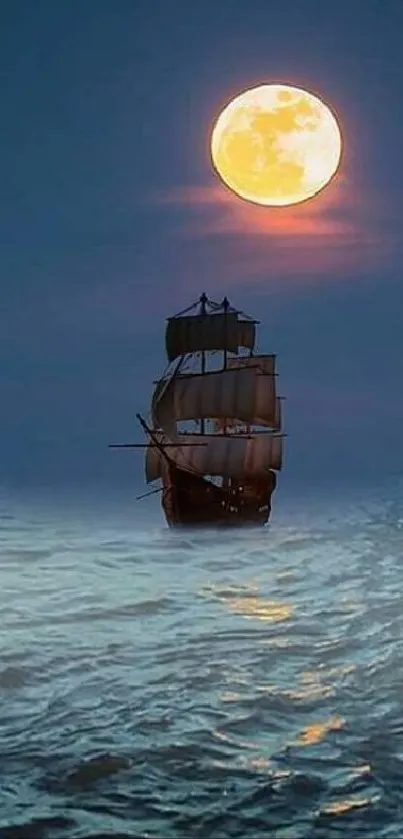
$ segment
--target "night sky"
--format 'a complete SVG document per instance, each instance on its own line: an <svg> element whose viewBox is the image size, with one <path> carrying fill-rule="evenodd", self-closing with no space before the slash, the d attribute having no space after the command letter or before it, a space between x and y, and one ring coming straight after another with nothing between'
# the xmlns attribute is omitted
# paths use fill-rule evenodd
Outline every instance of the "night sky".
<svg viewBox="0 0 403 839"><path fill-rule="evenodd" d="M117 0L3 1L0 8L1 124L1 303L0 307L1 483L5 486L124 486L142 488L142 455L108 451L107 442L144 439L133 415L147 409L152 383L164 366L163 319L190 304L204 291L217 300L227 294L233 304L262 320L259 350L277 351L280 391L287 396L284 412L287 433L283 484L373 483L403 470L403 242L403 4L398 0L352 0L348 2L244 0ZM248 205L225 192L210 167L208 144L212 124L222 107L239 91L264 82L284 82L307 88L328 102L339 117L345 141L340 175L316 200L279 211Z"/></svg>

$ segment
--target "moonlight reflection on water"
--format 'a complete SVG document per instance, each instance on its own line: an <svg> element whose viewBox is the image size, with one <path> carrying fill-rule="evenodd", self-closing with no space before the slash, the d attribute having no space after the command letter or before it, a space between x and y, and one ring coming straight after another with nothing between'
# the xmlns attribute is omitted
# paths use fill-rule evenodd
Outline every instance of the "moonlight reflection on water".
<svg viewBox="0 0 403 839"><path fill-rule="evenodd" d="M0 535L2 571L0 687L2 707L0 726L2 769L0 792L0 837L153 836L267 837L268 830L281 839L333 836L396 837L400 835L402 724L401 686L403 613L400 503L392 495L379 502L351 502L328 515L325 504L276 510L271 528L251 533L170 533L156 514L147 521L94 509L77 513L3 500Z"/></svg>

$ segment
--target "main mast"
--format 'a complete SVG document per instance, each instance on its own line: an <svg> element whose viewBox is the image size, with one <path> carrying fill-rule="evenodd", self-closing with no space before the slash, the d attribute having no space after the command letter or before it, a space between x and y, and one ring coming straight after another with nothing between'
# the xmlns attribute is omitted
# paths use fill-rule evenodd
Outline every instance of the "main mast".
<svg viewBox="0 0 403 839"><path fill-rule="evenodd" d="M229 306L229 302L227 297L225 296L222 304L224 312L225 318L225 345L223 353L223 370L227 369L228 358L227 341L227 315ZM226 418L224 418L223 427L223 434L226 435L227 431L227 425Z"/></svg>
<svg viewBox="0 0 403 839"><path fill-rule="evenodd" d="M224 320L225 340L225 344L223 354L223 370L227 369L228 352L227 347L227 340L228 336L227 333L228 329L227 324L227 314L229 306L229 302L227 297L225 296L223 300L223 306L225 321ZM222 484L223 488L228 489L231 484L230 480L226 475L222 475ZM224 417L222 431L223 435L227 435L227 419L228 418Z"/></svg>
<svg viewBox="0 0 403 839"><path fill-rule="evenodd" d="M225 317L225 346L223 354L223 369L225 370L227 367L227 315L229 306L229 302L227 297L225 297L223 301L223 306Z"/></svg>
<svg viewBox="0 0 403 839"><path fill-rule="evenodd" d="M207 297L205 293L203 293L200 298L200 312L201 316L206 316L206 309ZM201 355L201 374L204 375L206 370L206 354L205 350L202 350ZM205 432L205 420L203 417L200 421L200 432L203 436Z"/></svg>

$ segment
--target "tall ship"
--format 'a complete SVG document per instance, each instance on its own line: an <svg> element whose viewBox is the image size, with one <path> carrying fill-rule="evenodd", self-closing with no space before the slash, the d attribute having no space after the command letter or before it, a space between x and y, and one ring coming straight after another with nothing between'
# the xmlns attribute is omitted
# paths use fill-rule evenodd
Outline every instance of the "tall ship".
<svg viewBox="0 0 403 839"><path fill-rule="evenodd" d="M165 339L167 365L152 394L148 421L136 414L147 437L145 457L145 475L147 483L160 482L162 508L169 526L206 526L219 527L263 526L270 518L272 495L276 487L276 472L281 471L283 458L282 403L277 393L276 354L255 352L257 321L232 306L226 297L221 303L215 302L203 294L197 302L167 320ZM144 444L123 444L136 446Z"/></svg>

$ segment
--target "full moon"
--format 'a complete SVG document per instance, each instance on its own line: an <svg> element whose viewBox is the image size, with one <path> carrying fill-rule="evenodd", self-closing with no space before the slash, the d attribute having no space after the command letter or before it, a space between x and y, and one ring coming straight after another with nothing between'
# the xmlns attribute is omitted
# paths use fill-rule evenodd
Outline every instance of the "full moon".
<svg viewBox="0 0 403 839"><path fill-rule="evenodd" d="M327 185L337 170L340 162L342 145L341 133L335 117L329 107L316 96L302 89L282 84L265 84L245 91L232 100L220 114L213 128L211 139L211 155L214 168L224 183L236 194L247 201L267 206L285 206L299 203L313 197Z"/></svg>

